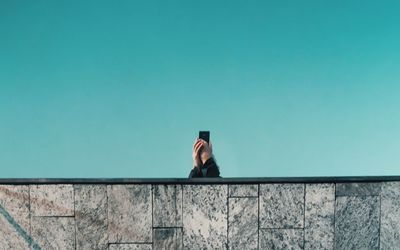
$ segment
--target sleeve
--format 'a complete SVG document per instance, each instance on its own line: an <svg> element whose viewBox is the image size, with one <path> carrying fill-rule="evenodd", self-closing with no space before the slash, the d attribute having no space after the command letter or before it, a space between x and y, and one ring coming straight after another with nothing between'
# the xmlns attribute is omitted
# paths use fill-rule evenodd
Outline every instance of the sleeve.
<svg viewBox="0 0 400 250"><path fill-rule="evenodd" d="M207 172L206 177L220 177L220 173L219 168L216 163L212 156L204 164L205 167L206 165L208 169Z"/></svg>
<svg viewBox="0 0 400 250"><path fill-rule="evenodd" d="M194 178L203 177L203 175L201 171L198 170L200 169L196 167L192 169L188 177L189 178Z"/></svg>

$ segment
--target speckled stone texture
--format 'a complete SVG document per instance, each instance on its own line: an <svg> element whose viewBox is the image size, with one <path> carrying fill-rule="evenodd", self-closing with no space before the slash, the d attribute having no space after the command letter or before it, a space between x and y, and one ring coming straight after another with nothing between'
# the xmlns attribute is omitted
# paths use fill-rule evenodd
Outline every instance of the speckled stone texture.
<svg viewBox="0 0 400 250"><path fill-rule="evenodd" d="M236 249L240 250L245 249L258 249L258 198L229 198L228 231L228 235L229 249Z"/></svg>
<svg viewBox="0 0 400 250"><path fill-rule="evenodd" d="M336 196L353 196L372 195L380 195L381 189L381 183L379 182L372 182L368 183L337 183L336 186Z"/></svg>
<svg viewBox="0 0 400 250"><path fill-rule="evenodd" d="M381 208L381 220L380 243L380 249L384 250L395 249L400 246L400 182L387 182L382 185Z"/></svg>
<svg viewBox="0 0 400 250"><path fill-rule="evenodd" d="M336 198L335 227L335 249L379 249L379 226L380 204L379 196L342 196Z"/></svg>
<svg viewBox="0 0 400 250"><path fill-rule="evenodd" d="M33 239L37 242L42 249L56 249L71 250L75 249L75 232L74 217L32 217L31 220L32 231L32 235Z"/></svg>
<svg viewBox="0 0 400 250"><path fill-rule="evenodd" d="M74 185L75 191L75 210L76 232L76 241L77 249L87 250L92 249L108 249L108 238L107 227L108 223L107 216L107 189L106 185Z"/></svg>
<svg viewBox="0 0 400 250"><path fill-rule="evenodd" d="M153 188L153 227L182 227L182 185L154 185Z"/></svg>
<svg viewBox="0 0 400 250"><path fill-rule="evenodd" d="M110 244L109 246L109 250L152 250L152 245L150 244Z"/></svg>
<svg viewBox="0 0 400 250"><path fill-rule="evenodd" d="M228 191L227 185L183 185L183 239L184 249L227 249L227 207Z"/></svg>
<svg viewBox="0 0 400 250"><path fill-rule="evenodd" d="M335 184L331 183L324 184L306 184L305 203L305 227L304 232L305 240L304 244L306 249L333 249L334 245L334 235L335 189Z"/></svg>
<svg viewBox="0 0 400 250"><path fill-rule="evenodd" d="M256 185L250 184L252 185L240 185L236 184L238 185L229 185L229 197L258 197L258 187L257 183Z"/></svg>
<svg viewBox="0 0 400 250"><path fill-rule="evenodd" d="M181 228L158 228L153 230L154 233L153 238L154 242L153 243L153 249L166 249L164 250L172 249L179 250L183 249L183 238L182 240L183 229Z"/></svg>
<svg viewBox="0 0 400 250"><path fill-rule="evenodd" d="M303 228L304 220L304 184L260 184L260 228Z"/></svg>
<svg viewBox="0 0 400 250"><path fill-rule="evenodd" d="M65 184L67 185L59 184L49 185L30 185L30 192L31 212L33 216L74 216L74 196L73 185Z"/></svg>
<svg viewBox="0 0 400 250"><path fill-rule="evenodd" d="M30 234L30 227L29 196L29 186L25 185L15 186L17 185L0 185L0 205L12 218L23 230ZM12 224L0 213L0 250L17 249L27 249L29 248L28 244L21 235L17 232Z"/></svg>
<svg viewBox="0 0 400 250"><path fill-rule="evenodd" d="M260 229L260 236L259 243L260 249L291 249L295 250L299 249L303 249L304 240L303 231L302 229Z"/></svg>
<svg viewBox="0 0 400 250"><path fill-rule="evenodd" d="M109 241L111 243L152 243L152 210L151 185L134 185L107 185L108 203L108 215L109 223L108 227Z"/></svg>

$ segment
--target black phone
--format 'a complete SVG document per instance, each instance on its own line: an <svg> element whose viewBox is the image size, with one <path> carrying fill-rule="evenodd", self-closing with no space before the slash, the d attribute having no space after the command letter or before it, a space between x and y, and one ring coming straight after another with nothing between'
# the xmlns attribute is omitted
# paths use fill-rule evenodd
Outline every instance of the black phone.
<svg viewBox="0 0 400 250"><path fill-rule="evenodd" d="M199 131L199 139L203 139L204 140L208 143L209 143L210 135L210 131Z"/></svg>

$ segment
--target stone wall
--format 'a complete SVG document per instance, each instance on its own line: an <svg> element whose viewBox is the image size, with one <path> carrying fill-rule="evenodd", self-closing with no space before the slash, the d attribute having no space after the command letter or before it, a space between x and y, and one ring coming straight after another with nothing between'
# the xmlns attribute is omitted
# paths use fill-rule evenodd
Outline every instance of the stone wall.
<svg viewBox="0 0 400 250"><path fill-rule="evenodd" d="M120 184L0 184L0 249L108 249L112 250L139 249L316 249L400 249L400 182L394 181L373 182L277 183L260 183L238 184L226 182L203 184L188 181L180 183L144 184L136 183Z"/></svg>

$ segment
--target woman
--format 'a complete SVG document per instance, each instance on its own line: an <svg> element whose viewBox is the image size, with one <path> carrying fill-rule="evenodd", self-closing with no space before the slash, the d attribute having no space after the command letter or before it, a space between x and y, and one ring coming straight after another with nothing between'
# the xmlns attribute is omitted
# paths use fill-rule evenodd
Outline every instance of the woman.
<svg viewBox="0 0 400 250"><path fill-rule="evenodd" d="M219 168L216 163L214 157L212 153L212 143L208 144L207 142L202 139L196 139L196 140L193 146L193 150L192 154L193 160L193 164L194 166L189 175L189 178L206 177L220 177Z"/></svg>

